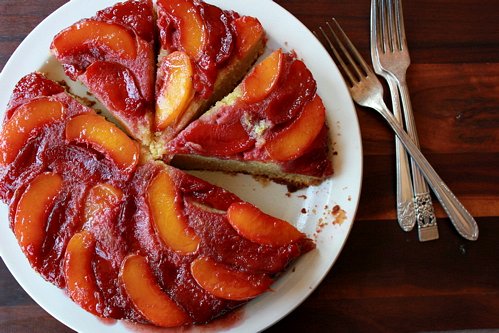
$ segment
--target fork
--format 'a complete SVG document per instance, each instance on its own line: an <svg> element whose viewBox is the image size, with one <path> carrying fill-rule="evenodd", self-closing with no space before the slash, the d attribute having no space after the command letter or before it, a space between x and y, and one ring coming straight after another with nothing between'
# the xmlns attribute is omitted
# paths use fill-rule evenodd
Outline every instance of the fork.
<svg viewBox="0 0 499 333"><path fill-rule="evenodd" d="M415 144L419 146L417 132L414 120L406 79L406 71L410 64L410 60L404 28L401 0L371 0L371 54L375 71L386 79L391 84L396 83L401 95L405 122L408 133ZM419 241L426 241L438 239L438 229L428 186L413 160L411 160L414 191L414 203L418 228ZM395 106L393 111L397 111Z"/></svg>
<svg viewBox="0 0 499 333"><path fill-rule="evenodd" d="M397 216L399 224L404 231L411 231L416 223L414 194L411 181L409 162L406 152L401 142L396 137L395 142L397 185L396 193L397 199ZM378 33L380 23L378 17L377 4L377 0L372 0L371 5L371 56L375 73L385 78L389 88L392 102L392 106L395 117L400 124L403 121L401 111L400 97L396 80L386 71L383 68L380 62L380 57L378 49L380 35L383 36L385 35ZM418 172L417 168L412 170ZM380 28L384 28L383 24Z"/></svg>
<svg viewBox="0 0 499 333"><path fill-rule="evenodd" d="M430 164L410 137L401 126L383 101L383 89L380 82L334 18L333 22L340 35L341 40L327 21L326 24L332 38L319 26L321 32L344 73L352 97L357 104L374 109L388 122L428 182L459 234L467 240L476 240L479 234L478 225L474 219L443 181ZM336 43L336 47L331 39Z"/></svg>

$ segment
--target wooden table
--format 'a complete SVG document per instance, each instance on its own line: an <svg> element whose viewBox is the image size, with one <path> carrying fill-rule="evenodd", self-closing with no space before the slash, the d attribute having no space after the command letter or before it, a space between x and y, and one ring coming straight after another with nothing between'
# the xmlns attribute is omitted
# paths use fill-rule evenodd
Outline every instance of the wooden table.
<svg viewBox="0 0 499 333"><path fill-rule="evenodd" d="M441 176L476 218L480 228L480 236L477 242L466 241L458 236L440 206L436 206L440 235L440 240L420 244L415 231L406 234L399 228L395 219L395 172L393 134L375 112L358 108L364 151L364 178L359 208L351 234L339 259L322 283L303 304L267 332L405 332L499 328L499 27L498 4L496 0L406 0L404 4L406 27L412 62L408 75L408 79L422 150ZM369 55L369 0L290 0L276 0L311 29L315 29L328 18L335 16L367 59ZM0 261L0 332L67 332L71 331L46 313L27 296ZM0 69L18 45L40 21L66 1L60 0L0 0Z"/></svg>

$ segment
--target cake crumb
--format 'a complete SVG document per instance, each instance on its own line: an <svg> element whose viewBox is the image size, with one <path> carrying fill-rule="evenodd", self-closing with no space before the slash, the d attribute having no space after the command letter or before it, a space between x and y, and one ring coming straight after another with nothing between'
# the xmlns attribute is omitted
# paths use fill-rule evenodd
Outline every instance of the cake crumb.
<svg viewBox="0 0 499 333"><path fill-rule="evenodd" d="M335 218L333 222L333 224L337 225L341 225L347 218L346 216L346 212L338 205L335 205L332 210L331 213L334 217Z"/></svg>
<svg viewBox="0 0 499 333"><path fill-rule="evenodd" d="M306 201L307 197L306 195L305 195L299 195L298 198L305 199Z"/></svg>
<svg viewBox="0 0 499 333"><path fill-rule="evenodd" d="M253 178L257 181L264 187L268 186L270 183L270 179L267 177L263 176L253 175Z"/></svg>
<svg viewBox="0 0 499 333"><path fill-rule="evenodd" d="M304 208L302 208L301 211L302 214L306 214L307 212L308 211Z"/></svg>

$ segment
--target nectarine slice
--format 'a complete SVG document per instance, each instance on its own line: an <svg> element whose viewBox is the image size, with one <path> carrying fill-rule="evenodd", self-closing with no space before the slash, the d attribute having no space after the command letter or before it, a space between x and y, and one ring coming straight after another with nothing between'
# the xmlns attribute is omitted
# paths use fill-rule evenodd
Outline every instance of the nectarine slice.
<svg viewBox="0 0 499 333"><path fill-rule="evenodd" d="M24 104L17 109L13 115L4 125L3 129L0 134L0 165L6 165L14 161L18 153L35 131L48 124L60 121L64 118L64 107L60 102L51 100L48 98L45 97L33 100Z"/></svg>
<svg viewBox="0 0 499 333"><path fill-rule="evenodd" d="M191 0L159 0L158 4L162 7L169 13L177 18L176 22L179 24L179 39L182 49L192 58L196 60L201 56L205 47L205 43L207 42L207 33L201 16Z"/></svg>
<svg viewBox="0 0 499 333"><path fill-rule="evenodd" d="M87 67L85 74L85 84L92 89L94 95L98 97L101 102L114 112L126 117L133 117L137 118L143 115L146 103L140 91L139 86L132 71L124 66L115 62L97 61Z"/></svg>
<svg viewBox="0 0 499 333"><path fill-rule="evenodd" d="M244 80L242 83L242 89L243 93L242 100L249 102L256 102L265 98L274 88L279 80L280 74L282 70L283 56L281 49L278 49L266 58L253 69Z"/></svg>
<svg viewBox="0 0 499 333"><path fill-rule="evenodd" d="M105 216L115 208L122 202L123 196L123 191L109 184L97 184L90 189L87 196L85 203L84 209L83 220L87 223L91 223L92 220L100 218Z"/></svg>
<svg viewBox="0 0 499 333"><path fill-rule="evenodd" d="M292 124L268 140L265 147L271 158L278 161L285 161L293 159L301 155L310 145L315 139L324 125L325 119L325 108L320 98L317 94L314 98L305 105L301 113Z"/></svg>
<svg viewBox="0 0 499 333"><path fill-rule="evenodd" d="M277 246L284 246L296 241L305 237L305 235L299 231L293 226L287 222L271 216L264 213L254 206L248 203L241 202L232 203L227 212L228 221L241 236L255 243Z"/></svg>
<svg viewBox="0 0 499 333"><path fill-rule="evenodd" d="M74 235L67 244L64 260L64 271L67 291L71 299L87 311L97 315L101 313L102 300L98 289L92 265L92 261L95 250L95 245L96 241L91 232L84 230Z"/></svg>
<svg viewBox="0 0 499 333"><path fill-rule="evenodd" d="M195 252L199 246L200 240L191 228L187 224L175 186L169 174L165 171L161 171L151 182L147 190L147 200L151 213L153 222L160 238L169 248L182 254L189 254Z"/></svg>
<svg viewBox="0 0 499 333"><path fill-rule="evenodd" d="M120 271L120 278L127 293L137 310L148 320L156 325L164 327L173 327L182 325L189 322L189 317L168 295L164 293L158 284L149 265L145 257L133 254L126 257L123 262Z"/></svg>
<svg viewBox="0 0 499 333"><path fill-rule="evenodd" d="M248 16L244 16L235 19L233 23L235 28L237 37L236 44L237 53L239 57L244 57L248 52L257 42L259 40L263 38L264 32L263 28L258 19Z"/></svg>
<svg viewBox="0 0 499 333"><path fill-rule="evenodd" d="M58 56L69 56L83 46L86 45L90 47L104 47L105 52L109 50L115 53L125 59L134 59L136 56L136 45L134 36L124 28L116 24L93 20L86 20L73 25L59 33L54 39L52 46Z"/></svg>
<svg viewBox="0 0 499 333"><path fill-rule="evenodd" d="M125 172L132 172L135 168L139 160L139 149L137 144L115 125L107 120L103 117L92 113L87 113L73 118L66 124L66 139L69 141L74 141L88 144L107 156L114 161L118 168Z"/></svg>
<svg viewBox="0 0 499 333"><path fill-rule="evenodd" d="M48 216L63 185L63 180L60 175L52 173L43 173L34 178L21 196L16 208L14 218L14 233L22 250L32 264L36 262L40 253L46 234L46 227Z"/></svg>
<svg viewBox="0 0 499 333"><path fill-rule="evenodd" d="M157 131L161 131L174 122L183 114L194 95L193 80L193 68L189 57L185 52L176 51L164 58L162 65L166 78L160 91L156 104L155 122Z"/></svg>
<svg viewBox="0 0 499 333"><path fill-rule="evenodd" d="M236 154L244 151L250 148L255 144L255 140L249 136L239 119L235 119L232 123L211 123L199 121L193 126L184 131L184 134L186 141L194 143L201 147L203 152L219 156L227 156Z"/></svg>
<svg viewBox="0 0 499 333"><path fill-rule="evenodd" d="M201 257L194 260L191 264L191 273L198 284L209 293L217 297L229 300L239 300L239 301L251 299L268 290L273 280L266 275L262 274L252 274L245 272L234 270L223 264L217 262L207 257Z"/></svg>

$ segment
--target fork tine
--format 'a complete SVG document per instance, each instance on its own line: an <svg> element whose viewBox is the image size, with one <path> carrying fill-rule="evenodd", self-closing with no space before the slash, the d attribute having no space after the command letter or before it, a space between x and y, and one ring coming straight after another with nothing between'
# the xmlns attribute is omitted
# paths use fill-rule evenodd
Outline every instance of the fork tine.
<svg viewBox="0 0 499 333"><path fill-rule="evenodd" d="M380 41L381 49L385 54L391 50L390 37L389 39L388 27L389 27L386 13L385 9L384 0L375 0L375 1L378 5L378 11L380 32L378 36L379 36Z"/></svg>
<svg viewBox="0 0 499 333"><path fill-rule="evenodd" d="M347 60L351 68L353 68L355 72L357 75L357 81L361 79L364 75L360 70L359 68L352 57L350 52L345 48L344 44L339 38L332 28L328 21L326 24L328 26L329 30L335 41L341 50L343 55ZM336 27L339 27L338 23L336 22L334 18L333 19L334 23L335 21Z"/></svg>
<svg viewBox="0 0 499 333"><path fill-rule="evenodd" d="M340 46L346 55L351 59L353 58L351 56L352 54L355 61L352 61L352 65L356 70L356 71L360 73L358 67L359 64L363 70L365 74L360 74L360 78L366 76L373 72L350 40L334 17L333 21L337 29L340 33L340 35L345 42L349 50L346 49L344 45L336 35L332 29L331 30L336 38Z"/></svg>
<svg viewBox="0 0 499 333"><path fill-rule="evenodd" d="M371 10L372 22L373 20L374 24L372 27L372 37L371 35L372 40L371 43L375 42L377 46L378 50L382 50L384 53L385 51L382 35L383 34L383 30L380 18L381 18L380 11L379 1L377 0L372 0L371 3Z"/></svg>
<svg viewBox="0 0 499 333"><path fill-rule="evenodd" d="M353 86L358 80L358 79L354 77L354 76L346 64L336 48L332 42L329 37L325 32L322 27L319 27L320 30L322 34L326 40L329 46L333 52L335 57L338 61L343 70L348 77L350 81L350 85Z"/></svg>
<svg viewBox="0 0 499 333"><path fill-rule="evenodd" d="M389 0L380 0L380 13L381 21L383 32L382 36L384 45L384 52L394 52L393 33L393 25L391 13L389 5L387 2Z"/></svg>
<svg viewBox="0 0 499 333"><path fill-rule="evenodd" d="M406 39L404 22L403 15L402 3L401 0L391 0L394 1L393 8L394 6L395 26L396 28L399 45L399 50L402 50L406 48Z"/></svg>
<svg viewBox="0 0 499 333"><path fill-rule="evenodd" d="M397 20L395 12L393 0L385 0L388 14L388 21L390 28L390 37L392 49L393 53L396 49L400 49L400 42L397 25Z"/></svg>

